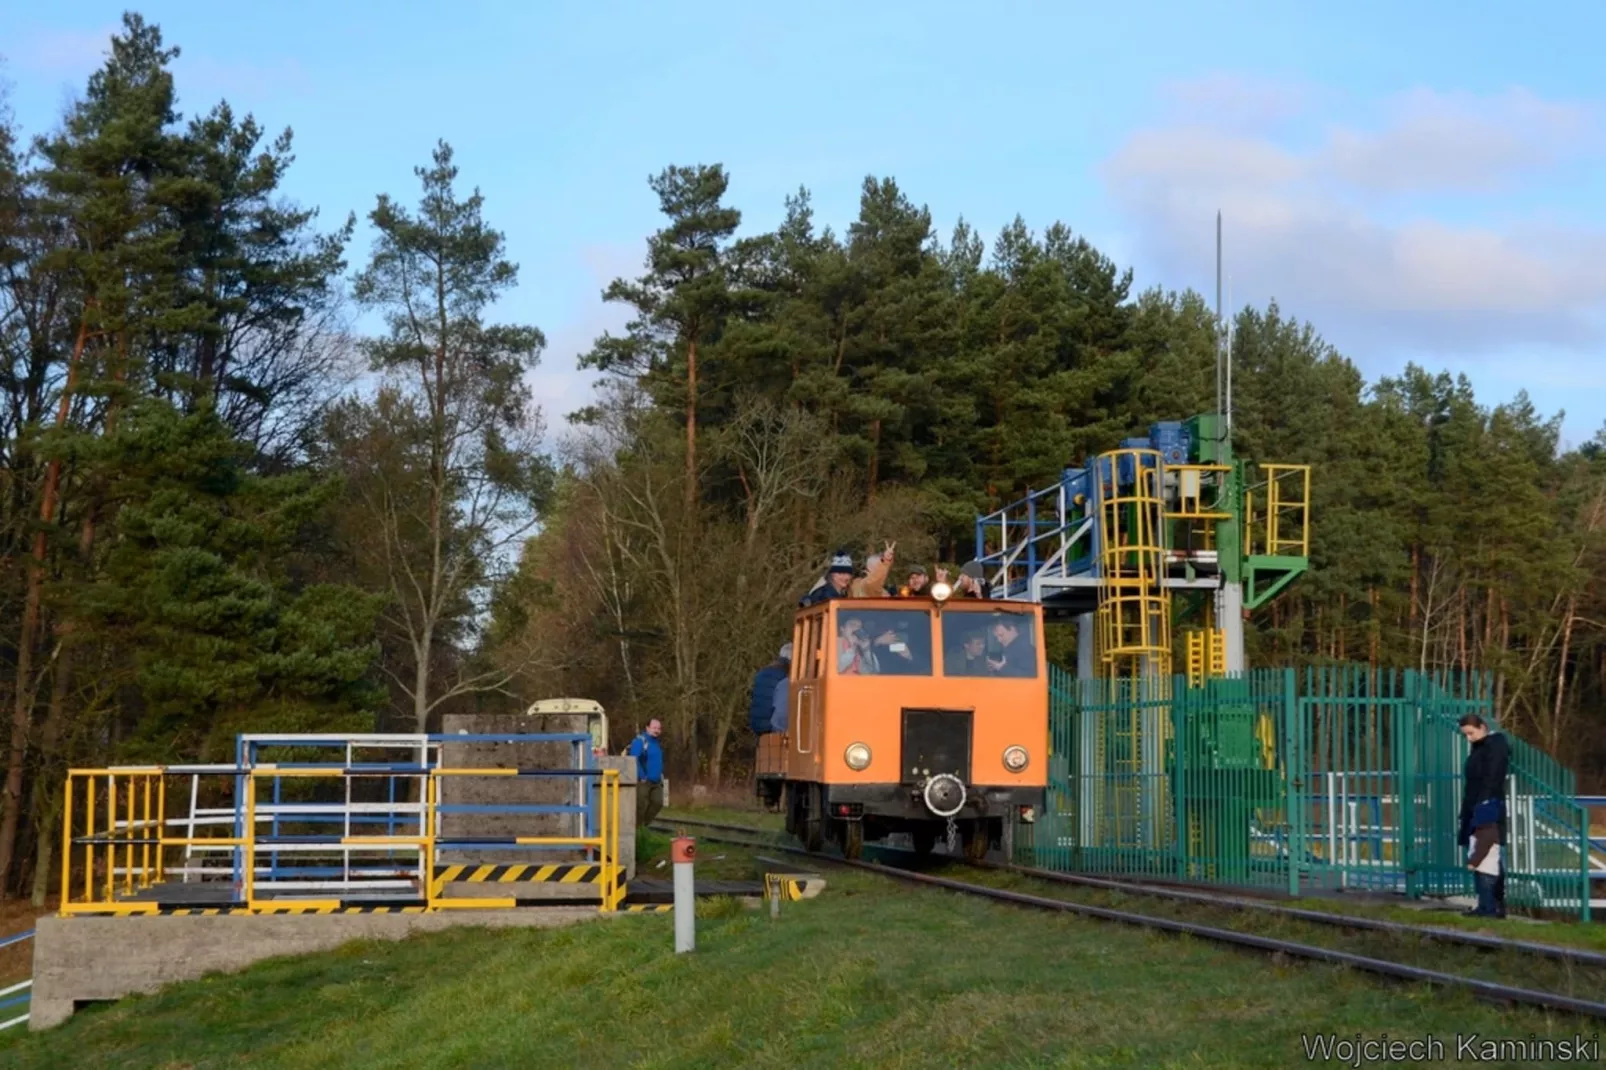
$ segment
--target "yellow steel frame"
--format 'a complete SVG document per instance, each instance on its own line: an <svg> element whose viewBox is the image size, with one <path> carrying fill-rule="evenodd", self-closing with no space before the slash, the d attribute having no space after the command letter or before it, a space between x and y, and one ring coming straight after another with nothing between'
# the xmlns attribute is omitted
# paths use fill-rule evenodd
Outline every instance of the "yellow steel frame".
<svg viewBox="0 0 1606 1070"><path fill-rule="evenodd" d="M1220 499L1226 487L1226 476L1232 470L1230 465L1170 465L1165 468L1167 475L1175 474L1177 478L1177 509L1166 514L1168 519L1183 520L1231 520L1232 513ZM1214 490L1214 496L1207 501L1205 491ZM1208 476L1215 476L1214 480L1208 480Z"/></svg>
<svg viewBox="0 0 1606 1070"><path fill-rule="evenodd" d="M133 901L128 897L163 880L165 849L195 846L233 847L243 853L241 896L243 913L328 913L343 908L341 899L258 899L256 895L256 801L258 780L275 777L313 778L347 776L343 769L290 768L266 765L219 775L245 775L245 837L171 836L166 833L166 769L159 767L69 769L64 787L60 914L155 914L161 909L157 903ZM518 776L514 769L437 769L415 774L375 773L388 776L414 775L422 780L425 803L422 835L365 835L331 838L330 846L417 848L420 854L420 873L426 901L418 910L511 908L518 904L511 898L455 898L443 896L444 884L434 878L441 779L450 776ZM596 850L601 871L600 910L605 913L617 912L627 891L619 861L620 813L620 774L602 769L597 834L589 837L516 837L511 845L565 846ZM80 786L84 799L82 834L74 838L74 823ZM104 828L98 827L99 807L97 784L105 781ZM117 853L122 852L122 889L118 889ZM97 876L97 863L104 863L103 880Z"/></svg>
<svg viewBox="0 0 1606 1070"><path fill-rule="evenodd" d="M1170 596L1163 586L1164 505L1160 483L1162 467L1159 451L1127 448L1100 455L1097 469L1100 475L1098 493L1101 527L1100 561L1099 654L1109 676L1169 675L1171 657ZM1131 464L1134 476L1131 487L1123 492L1118 477L1123 464Z"/></svg>
<svg viewBox="0 0 1606 1070"><path fill-rule="evenodd" d="M1226 676L1225 635L1223 630L1211 627L1191 630L1186 634L1187 682L1190 688L1201 687L1206 679Z"/></svg>
<svg viewBox="0 0 1606 1070"><path fill-rule="evenodd" d="M62 839L61 914L103 912L114 903L118 913L156 913L158 905L126 899L163 879L162 834L166 798L164 772L160 767L127 767L118 769L72 769L68 771L63 808ZM72 833L78 782L84 786L82 843L75 843ZM82 897L74 903L74 860L82 847ZM96 788L103 780L105 793L103 806ZM121 855L122 881L116 876ZM104 866L104 874L97 874L97 863Z"/></svg>
<svg viewBox="0 0 1606 1070"><path fill-rule="evenodd" d="M1311 465L1298 464L1260 464L1259 469L1264 478L1260 484L1246 492L1246 552L1252 555L1309 557ZM1255 490L1264 490L1263 513L1257 514L1255 507Z"/></svg>

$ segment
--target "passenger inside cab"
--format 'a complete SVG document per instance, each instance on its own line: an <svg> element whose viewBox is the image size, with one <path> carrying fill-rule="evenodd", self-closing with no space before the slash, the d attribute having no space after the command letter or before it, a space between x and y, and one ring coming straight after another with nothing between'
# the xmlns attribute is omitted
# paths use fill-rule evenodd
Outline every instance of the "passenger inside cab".
<svg viewBox="0 0 1606 1070"><path fill-rule="evenodd" d="M989 677L1034 678L1037 674L1037 652L1032 618L1026 614L1011 612L972 612L950 611L942 615L944 663L944 675L951 677Z"/></svg>
<svg viewBox="0 0 1606 1070"><path fill-rule="evenodd" d="M839 675L932 675L932 659L929 612L924 610L864 610L850 614L844 613L839 618L837 655Z"/></svg>
<svg viewBox="0 0 1606 1070"><path fill-rule="evenodd" d="M993 624L993 636L999 647L997 655L988 655L987 664L995 675L1010 677L1032 677L1036 675L1036 656L1030 640L1022 642L1020 622L1008 616L1000 616Z"/></svg>

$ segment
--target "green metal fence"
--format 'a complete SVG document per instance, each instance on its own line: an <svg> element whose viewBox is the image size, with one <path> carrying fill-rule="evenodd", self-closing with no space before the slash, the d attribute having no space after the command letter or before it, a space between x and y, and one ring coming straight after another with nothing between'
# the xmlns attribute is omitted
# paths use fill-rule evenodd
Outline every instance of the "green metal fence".
<svg viewBox="0 0 1606 1070"><path fill-rule="evenodd" d="M1048 806L1023 853L1043 868L1283 889L1294 895L1320 890L1383 891L1416 897L1472 895L1471 877L1456 839L1466 745L1456 723L1469 710L1493 722L1490 680L1482 675L1446 677L1354 666L1306 670L1262 670L1189 689L1183 677L1137 681L1076 680L1056 668L1051 683L1051 756ZM1573 775L1540 751L1513 737L1508 807L1507 902L1590 916L1586 812L1574 802Z"/></svg>

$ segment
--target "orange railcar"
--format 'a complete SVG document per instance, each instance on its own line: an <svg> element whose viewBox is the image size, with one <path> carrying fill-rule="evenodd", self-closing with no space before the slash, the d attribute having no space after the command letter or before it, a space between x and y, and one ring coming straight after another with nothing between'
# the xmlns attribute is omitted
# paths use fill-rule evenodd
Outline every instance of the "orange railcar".
<svg viewBox="0 0 1606 1070"><path fill-rule="evenodd" d="M901 833L911 836L917 851L926 852L953 828L969 857L982 857L991 845L1005 845L1016 814L1030 820L1043 804L1048 760L1048 682L1039 605L982 600L838 599L800 610L795 621L786 729L759 737L757 791L770 808L784 810L787 829L813 850L834 841L852 858L866 842Z"/></svg>

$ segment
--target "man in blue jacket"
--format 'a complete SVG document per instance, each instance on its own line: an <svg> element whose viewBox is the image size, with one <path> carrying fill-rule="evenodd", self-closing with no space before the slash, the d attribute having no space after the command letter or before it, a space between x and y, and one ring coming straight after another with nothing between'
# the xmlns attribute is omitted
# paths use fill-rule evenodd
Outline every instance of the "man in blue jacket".
<svg viewBox="0 0 1606 1070"><path fill-rule="evenodd" d="M785 731L785 716L784 699L779 699L783 704L777 709L778 686L785 684L789 677L792 652L792 643L787 643L782 647L777 660L759 670L755 676L750 694L750 727L756 735ZM780 714L781 723L777 725L774 718Z"/></svg>
<svg viewBox="0 0 1606 1070"><path fill-rule="evenodd" d="M663 808L663 752L660 741L662 730L661 722L655 717L632 742L625 754L637 758L637 829L646 828Z"/></svg>

